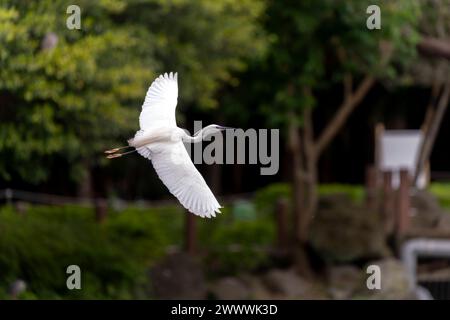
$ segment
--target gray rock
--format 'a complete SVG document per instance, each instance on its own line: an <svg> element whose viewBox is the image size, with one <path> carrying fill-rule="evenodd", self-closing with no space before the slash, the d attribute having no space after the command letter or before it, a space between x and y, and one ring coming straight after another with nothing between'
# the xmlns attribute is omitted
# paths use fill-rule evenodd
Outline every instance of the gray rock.
<svg viewBox="0 0 450 320"><path fill-rule="evenodd" d="M241 280L237 278L233 277L227 277L219 280L211 286L210 290L214 298L221 300L235 300L250 299L250 291L247 285Z"/></svg>
<svg viewBox="0 0 450 320"><path fill-rule="evenodd" d="M376 265L380 267L381 275L381 289L375 289L369 290L366 284L366 280L363 283L360 290L356 295L357 297L365 299L378 299L382 300L386 299L393 300L410 299L414 297L414 295L410 290L407 271L402 263L396 259L391 258L387 259L374 261L367 265Z"/></svg>
<svg viewBox="0 0 450 320"><path fill-rule="evenodd" d="M449 231L450 233L450 214L448 213L444 213L446 214L442 214L439 220L438 225L438 229L444 231Z"/></svg>
<svg viewBox="0 0 450 320"><path fill-rule="evenodd" d="M335 203L332 197L327 197L327 201L322 200L317 212L311 224L310 237L310 243L317 253L328 263L345 263L360 259L387 257L390 253L385 240L383 227L379 212L373 210L369 210L361 205L355 205L348 201L338 197Z"/></svg>
<svg viewBox="0 0 450 320"><path fill-rule="evenodd" d="M292 270L272 270L267 273L264 277L264 283L270 290L276 294L280 295L289 299L301 298L307 296L312 289L311 284L304 279L299 276Z"/></svg>
<svg viewBox="0 0 450 320"><path fill-rule="evenodd" d="M336 266L330 267L327 271L327 276L328 292L331 298L340 300L343 299L349 299L354 293L361 285L362 281L365 281L363 277L362 271L354 266L350 265L345 265L341 266Z"/></svg>
<svg viewBox="0 0 450 320"><path fill-rule="evenodd" d="M441 217L444 212L440 206L438 201L436 197L429 192L424 190L418 190L411 198L411 206L414 210L414 214L411 220L412 227L427 228L433 228L438 224Z"/></svg>
<svg viewBox="0 0 450 320"><path fill-rule="evenodd" d="M193 257L185 253L174 253L168 255L165 259L151 270L151 281L153 288L153 293L157 299L206 299L206 285L201 266Z"/></svg>
<svg viewBox="0 0 450 320"><path fill-rule="evenodd" d="M243 279L249 288L250 292L250 294L249 299L263 300L277 299L276 293L275 295L264 285L263 280L257 277L253 276L244 276Z"/></svg>
<svg viewBox="0 0 450 320"><path fill-rule="evenodd" d="M329 194L320 196L319 200L318 207L323 209L327 209L339 207L348 207L353 205L353 203L351 197L346 193L332 193L334 194Z"/></svg>
<svg viewBox="0 0 450 320"><path fill-rule="evenodd" d="M411 205L415 207L417 210L425 212L437 212L441 211L441 206L440 208L439 202L435 196L429 192L425 190L417 190L411 198Z"/></svg>

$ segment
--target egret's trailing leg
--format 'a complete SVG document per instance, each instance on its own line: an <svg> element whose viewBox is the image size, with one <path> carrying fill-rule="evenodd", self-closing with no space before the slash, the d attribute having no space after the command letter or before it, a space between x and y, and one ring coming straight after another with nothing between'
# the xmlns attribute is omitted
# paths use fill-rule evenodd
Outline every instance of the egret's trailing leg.
<svg viewBox="0 0 450 320"><path fill-rule="evenodd" d="M123 156L137 151L136 149L134 150L122 153L118 153L110 154L106 157L109 159L111 159Z"/></svg>
<svg viewBox="0 0 450 320"><path fill-rule="evenodd" d="M120 150L128 148L130 148L133 146L124 146L122 147L115 148L113 149L107 150L103 153L110 154L115 153Z"/></svg>

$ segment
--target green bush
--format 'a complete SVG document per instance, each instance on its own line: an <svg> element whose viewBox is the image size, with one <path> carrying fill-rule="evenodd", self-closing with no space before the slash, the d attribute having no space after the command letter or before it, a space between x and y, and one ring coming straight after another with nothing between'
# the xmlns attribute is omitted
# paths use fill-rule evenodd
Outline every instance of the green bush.
<svg viewBox="0 0 450 320"><path fill-rule="evenodd" d="M260 220L255 220L237 220L230 223L220 225L211 233L207 239L205 233L203 245L207 250L206 264L208 273L213 275L234 274L241 272L251 271L267 263L269 258L267 248L274 243L274 239L275 233L274 224L264 219Z"/></svg>
<svg viewBox="0 0 450 320"><path fill-rule="evenodd" d="M51 207L47 206L29 206L22 215L10 206L0 207L0 299L8 297L8 288L13 281L20 279L26 281L28 288L21 298L28 299L79 299L150 298L149 293L144 289L148 284L147 269L161 257L170 245L181 246L183 239L183 225L186 215L184 210L178 205L146 209L135 207L121 211L109 210L107 220L101 224L95 223L93 209L74 206ZM250 201L240 201L225 206L222 213L214 219L198 219L198 243L206 263L205 268L209 275L230 274L254 270L269 263L268 249L275 241L274 211L277 200L282 197L291 200L291 189L289 184L280 183L271 185L256 192L255 197ZM362 200L364 188L357 186L335 185L319 186L320 194L339 193L349 193L354 200ZM82 290L67 290L66 285L66 267L73 264L80 266L82 273Z"/></svg>
<svg viewBox="0 0 450 320"><path fill-rule="evenodd" d="M67 206L61 207L34 206L27 209L25 215L18 214L11 206L0 208L0 292L0 298L7 298L6 289L16 279L24 279L29 287L22 298L42 298L55 299L59 298L84 299L97 298L104 299L138 297L138 287L147 280L146 271L149 266L164 253L164 249L178 239L176 233L170 234L169 229L160 228L164 220L168 219L177 227L175 216L181 217L179 210L171 208L149 210L131 209L120 212L109 212L107 222L99 224L94 221L94 214L91 209ZM80 266L82 274L82 290L68 290L66 286L66 267L73 264Z"/></svg>
<svg viewBox="0 0 450 320"><path fill-rule="evenodd" d="M258 211L266 215L271 214L274 212L277 201L280 198L284 198L289 200L292 199L291 185L286 183L276 183L268 186L259 190L255 193L254 200L255 205Z"/></svg>
<svg viewBox="0 0 450 320"><path fill-rule="evenodd" d="M450 183L437 183L435 182L430 185L429 189L431 192L433 194L438 198L440 205L447 209L450 209Z"/></svg>
<svg viewBox="0 0 450 320"><path fill-rule="evenodd" d="M322 195L337 194L341 193L342 194L346 194L356 203L362 203L364 199L365 191L363 185L337 184L323 184L319 186L319 194Z"/></svg>

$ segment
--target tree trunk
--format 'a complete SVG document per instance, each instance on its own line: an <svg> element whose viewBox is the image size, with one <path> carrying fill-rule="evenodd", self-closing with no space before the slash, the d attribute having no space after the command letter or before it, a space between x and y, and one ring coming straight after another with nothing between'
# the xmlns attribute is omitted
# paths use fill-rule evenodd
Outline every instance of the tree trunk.
<svg viewBox="0 0 450 320"><path fill-rule="evenodd" d="M190 212L186 210L185 217L185 229L184 248L186 252L192 255L196 254L197 246L197 225L196 216Z"/></svg>
<svg viewBox="0 0 450 320"><path fill-rule="evenodd" d="M217 164L213 164L208 166L208 173L210 185L211 190L217 195L221 193L221 185L222 177L221 166Z"/></svg>
<svg viewBox="0 0 450 320"><path fill-rule="evenodd" d="M435 113L435 108L436 102L438 98L439 92L441 91L443 84L443 79L441 79L441 77L436 76L433 82L431 90L431 95L430 100L426 108L426 111L424 121L421 128L424 134L424 136L426 136L433 120Z"/></svg>
<svg viewBox="0 0 450 320"><path fill-rule="evenodd" d="M78 187L78 195L80 198L84 198L89 199L94 198L93 178L92 175L90 164L89 160L84 159L82 162L83 169L84 173L82 179L79 184Z"/></svg>
<svg viewBox="0 0 450 320"><path fill-rule="evenodd" d="M433 119L428 129L425 137L422 143L421 148L419 154L419 160L416 169L412 185L415 186L427 160L430 157L432 149L444 115L449 103L450 89L450 77L448 77L439 100L435 114Z"/></svg>
<svg viewBox="0 0 450 320"><path fill-rule="evenodd" d="M233 191L236 193L241 193L242 191L242 184L244 172L242 164L236 164L232 166L233 187Z"/></svg>
<svg viewBox="0 0 450 320"><path fill-rule="evenodd" d="M293 199L294 237L296 241L301 241L302 237L302 219L304 199L304 191L302 175L303 174L302 161L302 156L298 126L294 120L292 120L289 127L288 140L288 148L290 152L292 161L292 182L293 188L292 193Z"/></svg>
<svg viewBox="0 0 450 320"><path fill-rule="evenodd" d="M295 117L293 114L289 115L292 120L290 125L288 141L293 161L292 167L293 185L295 228L295 237L299 242L303 244L307 242L310 222L317 208L318 200L317 185L318 187L318 162L320 155L333 139L345 123L350 115L361 102L375 83L374 77L367 75L353 93L350 80L345 83L345 95L344 100L338 109L335 115L325 128L319 138L315 142L312 115L312 110L310 106L305 106L303 113L304 126L303 129L303 134L300 138L298 126L295 122ZM312 94L309 88L304 88L303 94L308 96Z"/></svg>
<svg viewBox="0 0 450 320"><path fill-rule="evenodd" d="M306 204L304 212L302 216L301 231L301 242L306 243L309 233L309 227L313 216L317 208L318 197L317 193L318 175L318 170L317 159L314 146L312 111L309 107L304 110L304 145L305 166L307 175L307 179L305 180L306 186L305 190L306 192Z"/></svg>
<svg viewBox="0 0 450 320"><path fill-rule="evenodd" d="M304 140L300 134L299 129L294 116L291 114L291 122L289 127L288 144L292 159L293 199L294 234L294 239L297 245L294 249L294 259L297 271L302 275L309 277L312 275L312 271L309 261L308 255L305 248L305 245L308 239L308 232L312 206L307 207L305 204L305 196L307 193L309 199L315 193L311 193L311 186L307 185L310 192L306 193L305 187L309 182L310 177L308 176L309 172L304 171L304 163L303 158L305 151L305 147Z"/></svg>

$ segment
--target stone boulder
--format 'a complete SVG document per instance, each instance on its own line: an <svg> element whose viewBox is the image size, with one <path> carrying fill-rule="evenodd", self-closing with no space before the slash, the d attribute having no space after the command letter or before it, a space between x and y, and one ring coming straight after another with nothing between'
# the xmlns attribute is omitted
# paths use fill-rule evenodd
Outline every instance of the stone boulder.
<svg viewBox="0 0 450 320"><path fill-rule="evenodd" d="M249 288L246 283L239 279L234 277L227 277L220 279L212 285L211 284L210 292L213 298L221 300L241 300L250 298L250 292Z"/></svg>
<svg viewBox="0 0 450 320"><path fill-rule="evenodd" d="M193 257L186 253L174 253L168 255L162 262L155 266L150 272L151 282L155 298L160 299L205 299L207 291L204 275L202 271L201 264Z"/></svg>
<svg viewBox="0 0 450 320"><path fill-rule="evenodd" d="M252 275L245 274L240 276L240 277L244 282L247 286L249 290L249 299L263 300L277 299L276 292L275 294L264 284L264 280L260 277L259 277Z"/></svg>
<svg viewBox="0 0 450 320"><path fill-rule="evenodd" d="M403 264L399 260L392 258L370 262L366 267L365 270L367 270L367 266L372 265L379 266L381 274L381 289L368 289L366 281L370 275L366 274L363 282L360 287L359 291L355 295L356 298L366 299L389 300L415 299L415 295L411 292L409 284L407 271Z"/></svg>
<svg viewBox="0 0 450 320"><path fill-rule="evenodd" d="M274 299L325 299L327 296L323 289L316 284L301 277L292 269L284 270L276 269L270 271L263 276L263 280L265 285L273 294Z"/></svg>
<svg viewBox="0 0 450 320"><path fill-rule="evenodd" d="M446 231L450 232L450 213L446 213L440 216L437 226L437 229L444 231Z"/></svg>
<svg viewBox="0 0 450 320"><path fill-rule="evenodd" d="M444 212L440 206L438 201L436 197L429 192L424 190L417 190L411 198L411 207L413 211L413 215L411 219L411 226L421 228L433 228L437 226L441 217Z"/></svg>
<svg viewBox="0 0 450 320"><path fill-rule="evenodd" d="M388 256L390 253L385 240L383 226L378 212L374 210L370 210L363 206L353 203L349 197L344 195L333 195L320 198L317 212L312 221L309 240L312 247L319 256L327 263L342 263L351 262L357 260L378 258Z"/></svg>
<svg viewBox="0 0 450 320"><path fill-rule="evenodd" d="M346 299L350 299L355 292L360 288L362 282L365 281L363 275L362 270L352 265L343 265L341 266L332 266L327 269L327 288L330 298L339 300Z"/></svg>

